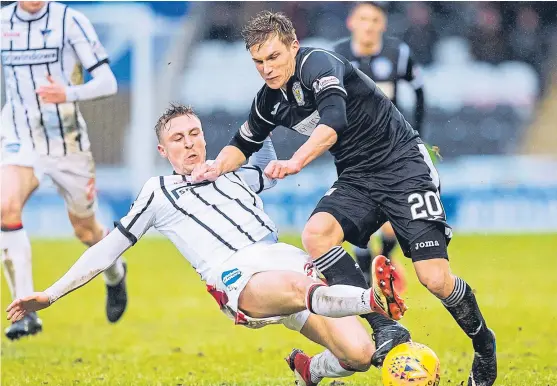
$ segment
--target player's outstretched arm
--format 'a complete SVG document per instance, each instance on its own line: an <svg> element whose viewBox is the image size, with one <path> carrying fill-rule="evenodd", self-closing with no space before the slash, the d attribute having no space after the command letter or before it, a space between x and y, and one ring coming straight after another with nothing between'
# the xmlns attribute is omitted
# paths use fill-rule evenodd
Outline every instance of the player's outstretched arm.
<svg viewBox="0 0 557 386"><path fill-rule="evenodd" d="M131 245L130 240L118 230L114 230L99 242L85 251L82 255L63 277L43 292L37 292L27 297L14 300L7 309L8 314L7 318L13 322L19 320L28 313L42 309L47 307L63 296L84 285L113 264L121 254L123 254Z"/></svg>
<svg viewBox="0 0 557 386"><path fill-rule="evenodd" d="M296 174L311 162L320 156L332 147L337 142L337 132L332 128L325 124L319 124L308 139L294 154L290 160L272 161L265 169L265 174L268 178L275 179L281 179L289 175Z"/></svg>

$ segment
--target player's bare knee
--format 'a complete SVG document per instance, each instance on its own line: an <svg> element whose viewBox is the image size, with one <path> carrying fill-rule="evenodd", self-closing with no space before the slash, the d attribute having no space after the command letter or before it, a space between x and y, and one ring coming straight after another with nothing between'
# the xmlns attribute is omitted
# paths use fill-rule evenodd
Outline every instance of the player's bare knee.
<svg viewBox="0 0 557 386"><path fill-rule="evenodd" d="M0 209L2 214L1 218L1 222L3 226L8 226L16 224L21 223L22 217L22 213L23 205L17 198L13 197L3 197L1 201L1 207Z"/></svg>
<svg viewBox="0 0 557 386"><path fill-rule="evenodd" d="M314 258L321 256L335 246L341 244L343 235L339 236L335 233L338 233L334 223L330 221L322 221L313 217L312 217L305 227L302 233L302 242L307 252Z"/></svg>
<svg viewBox="0 0 557 386"><path fill-rule="evenodd" d="M94 230L88 227L82 225L76 224L74 224L74 233L77 238L84 244L88 246L91 246L95 244L98 240L96 240Z"/></svg>
<svg viewBox="0 0 557 386"><path fill-rule="evenodd" d="M425 286L430 292L438 296L442 296L444 294L447 283L447 278L445 274L442 270L432 270L424 274L418 276L420 283Z"/></svg>
<svg viewBox="0 0 557 386"><path fill-rule="evenodd" d="M365 372L370 368L371 364L371 359L375 351L374 346L371 340L365 341L358 340L351 343L350 349L346 354L345 363L351 368L357 371L361 372Z"/></svg>

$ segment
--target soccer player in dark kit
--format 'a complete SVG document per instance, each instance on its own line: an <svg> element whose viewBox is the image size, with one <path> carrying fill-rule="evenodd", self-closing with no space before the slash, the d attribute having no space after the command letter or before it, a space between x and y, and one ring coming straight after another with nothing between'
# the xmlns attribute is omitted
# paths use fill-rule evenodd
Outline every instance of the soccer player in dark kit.
<svg viewBox="0 0 557 386"><path fill-rule="evenodd" d="M408 82L415 91L415 103L413 127L422 136L421 130L424 116L424 98L423 81L420 68L413 58L409 46L397 38L383 35L387 27L387 12L379 3L371 2L358 2L351 10L346 22L347 27L351 33L350 37L342 39L334 46L333 50L350 61L352 65L360 70L372 79L380 90L397 106L398 87L401 80ZM381 249L380 254L390 258L396 245L396 236L391 223L387 222L381 228ZM374 256L370 247L364 248L355 247L354 251L359 264L369 284L371 261ZM405 282L400 265L397 265L396 280L397 290L401 291L405 289Z"/></svg>
<svg viewBox="0 0 557 386"><path fill-rule="evenodd" d="M470 286L450 271L447 247L452 235L439 194L439 178L426 148L417 133L371 79L338 54L318 48L300 47L291 21L284 14L265 11L256 16L244 27L243 36L256 68L266 83L254 98L248 119L218 156L212 165L202 164L191 175L195 181L212 180L241 166L251 154L261 148L264 141L276 126L285 126L307 136L307 140L289 160L271 161L264 170L267 177L280 179L297 173L327 150L333 155L339 178L318 203L303 231L302 240L316 267L330 285L339 284L368 288L362 271L341 245L344 240L361 247L366 245L371 234L387 221L391 222L405 256L411 258L419 281L439 299L473 343L475 354L467 385L489 386L494 383L497 373L495 334L487 327ZM410 333L395 320L376 314L364 316L373 329L377 349L371 361L378 367L391 348L410 339ZM373 282L391 293L387 300L393 319L399 319L406 309L393 288L391 266L384 265L384 275ZM307 379L307 385L316 381ZM299 351L294 355L306 355Z"/></svg>

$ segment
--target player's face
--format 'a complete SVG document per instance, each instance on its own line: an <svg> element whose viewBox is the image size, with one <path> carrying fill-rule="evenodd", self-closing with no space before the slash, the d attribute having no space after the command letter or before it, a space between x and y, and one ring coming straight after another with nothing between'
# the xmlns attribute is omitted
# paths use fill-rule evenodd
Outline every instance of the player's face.
<svg viewBox="0 0 557 386"><path fill-rule="evenodd" d="M196 165L206 161L206 144L203 133L200 120L195 116L184 115L171 119L161 131L158 149L159 153L170 162L176 172L180 174L190 174Z"/></svg>
<svg viewBox="0 0 557 386"><path fill-rule="evenodd" d="M19 4L21 8L25 11L33 14L34 13L38 12L46 5L46 1L20 1Z"/></svg>
<svg viewBox="0 0 557 386"><path fill-rule="evenodd" d="M364 4L357 6L348 19L347 24L348 29L351 31L354 39L364 45L370 45L375 44L381 40L382 36L386 29L386 18L383 12L375 6Z"/></svg>
<svg viewBox="0 0 557 386"><path fill-rule="evenodd" d="M250 48L250 52L253 60L259 73L269 87L273 89L278 89L284 86L294 73L295 67L295 59L300 45L296 39L288 46L281 42L279 37L275 35L260 45L255 45Z"/></svg>

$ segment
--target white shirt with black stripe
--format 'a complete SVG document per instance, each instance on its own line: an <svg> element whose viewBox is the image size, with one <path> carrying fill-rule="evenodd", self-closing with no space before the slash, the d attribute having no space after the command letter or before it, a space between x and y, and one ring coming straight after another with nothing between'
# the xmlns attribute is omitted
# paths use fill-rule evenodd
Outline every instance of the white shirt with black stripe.
<svg viewBox="0 0 557 386"><path fill-rule="evenodd" d="M210 271L236 252L270 235L277 233L276 225L264 211L262 201L257 193L274 186L277 181L268 179L264 174L260 166L249 164L236 171L221 176L214 182L190 183L187 176L177 175L162 176L152 178L145 184L127 215L114 225L134 244L152 227L167 237L190 262L205 281Z"/></svg>
<svg viewBox="0 0 557 386"><path fill-rule="evenodd" d="M47 76L51 75L56 81L66 86L73 86L83 83L83 68L90 72L108 62L108 57L90 21L81 13L61 3L49 2L37 14L30 14L22 10L16 2L3 8L1 16L2 40L2 63L6 87L6 104L2 110L2 120L4 128L8 127L14 133L3 133L3 135L11 135L21 141L29 142L39 154L58 156L76 152L89 150L90 145L84 120L77 103L47 104L40 101L36 91L40 86L48 84Z"/></svg>

